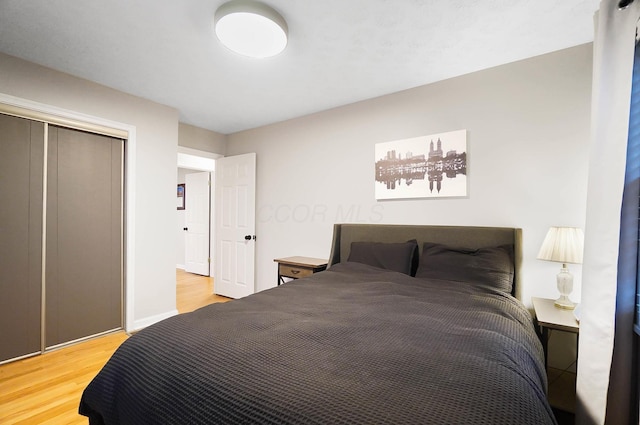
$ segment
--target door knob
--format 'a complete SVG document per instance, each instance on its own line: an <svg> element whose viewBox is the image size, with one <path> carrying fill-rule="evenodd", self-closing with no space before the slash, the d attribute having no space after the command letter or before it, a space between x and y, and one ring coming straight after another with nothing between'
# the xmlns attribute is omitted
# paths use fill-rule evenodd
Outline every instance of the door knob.
<svg viewBox="0 0 640 425"><path fill-rule="evenodd" d="M250 241L252 239L251 235L245 235L244 239L248 241Z"/></svg>

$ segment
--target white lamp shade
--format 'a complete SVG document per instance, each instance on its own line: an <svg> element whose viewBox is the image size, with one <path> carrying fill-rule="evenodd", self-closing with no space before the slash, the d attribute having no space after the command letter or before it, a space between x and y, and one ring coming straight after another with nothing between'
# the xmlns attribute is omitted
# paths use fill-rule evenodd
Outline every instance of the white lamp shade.
<svg viewBox="0 0 640 425"><path fill-rule="evenodd" d="M584 236L583 232L580 228L568 227L551 227L548 232L543 242L537 257L538 259L563 263L570 263L581 264L583 260L583 256Z"/></svg>
<svg viewBox="0 0 640 425"><path fill-rule="evenodd" d="M221 43L231 50L241 55L254 58L264 58L274 56L283 51L287 44L287 38L288 28L286 22L280 14L265 4L249 0L234 0L224 4L216 11L214 22L216 34Z"/></svg>

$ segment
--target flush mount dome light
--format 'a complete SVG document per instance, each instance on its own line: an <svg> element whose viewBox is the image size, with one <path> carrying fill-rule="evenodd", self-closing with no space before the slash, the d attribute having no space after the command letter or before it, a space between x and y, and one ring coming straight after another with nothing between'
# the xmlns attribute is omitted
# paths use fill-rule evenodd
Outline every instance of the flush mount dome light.
<svg viewBox="0 0 640 425"><path fill-rule="evenodd" d="M283 17L277 12L265 4L249 0L234 0L221 5L215 13L214 23L215 31L218 38L227 48L241 55L256 58L264 58L276 55L283 51L287 44L288 27Z"/></svg>

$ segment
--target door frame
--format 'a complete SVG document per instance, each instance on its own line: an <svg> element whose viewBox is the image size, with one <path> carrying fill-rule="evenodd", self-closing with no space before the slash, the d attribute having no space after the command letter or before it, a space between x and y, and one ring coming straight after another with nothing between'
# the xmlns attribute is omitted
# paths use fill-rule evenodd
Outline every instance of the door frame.
<svg viewBox="0 0 640 425"><path fill-rule="evenodd" d="M209 171L211 174L210 196L211 202L209 216L209 246L211 262L209 264L209 276L215 278L214 273L215 233L215 186L214 182L215 176L215 160L225 156L220 154L195 149L181 146L178 146L177 161L177 165L176 169L180 168L201 171Z"/></svg>
<svg viewBox="0 0 640 425"><path fill-rule="evenodd" d="M87 124L120 131L126 133L124 140L124 204L123 265L123 324L126 332L135 330L134 321L135 256L136 178L136 126L81 113L34 101L0 93L0 104L23 109L56 118L63 121L68 120L67 127L73 127L73 123ZM11 112L4 112L13 115ZM80 129L84 128L80 125Z"/></svg>

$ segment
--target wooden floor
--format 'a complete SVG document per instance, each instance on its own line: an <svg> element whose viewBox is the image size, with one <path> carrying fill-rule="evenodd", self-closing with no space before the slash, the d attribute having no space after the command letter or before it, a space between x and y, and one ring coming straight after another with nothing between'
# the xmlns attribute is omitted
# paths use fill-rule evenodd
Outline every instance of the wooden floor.
<svg viewBox="0 0 640 425"><path fill-rule="evenodd" d="M230 301L224 297L213 294L213 278L193 274L177 269L176 274L177 285L176 298L177 309L179 313L189 312L206 305L214 303Z"/></svg>
<svg viewBox="0 0 640 425"><path fill-rule="evenodd" d="M44 354L0 366L0 425L15 424L88 424L87 419L77 413L79 401L83 390L124 340L129 336L123 332L118 332ZM212 294L214 279L187 273L178 269L176 275L177 283L176 295L178 312L184 313L212 303L229 301L229 299Z"/></svg>

